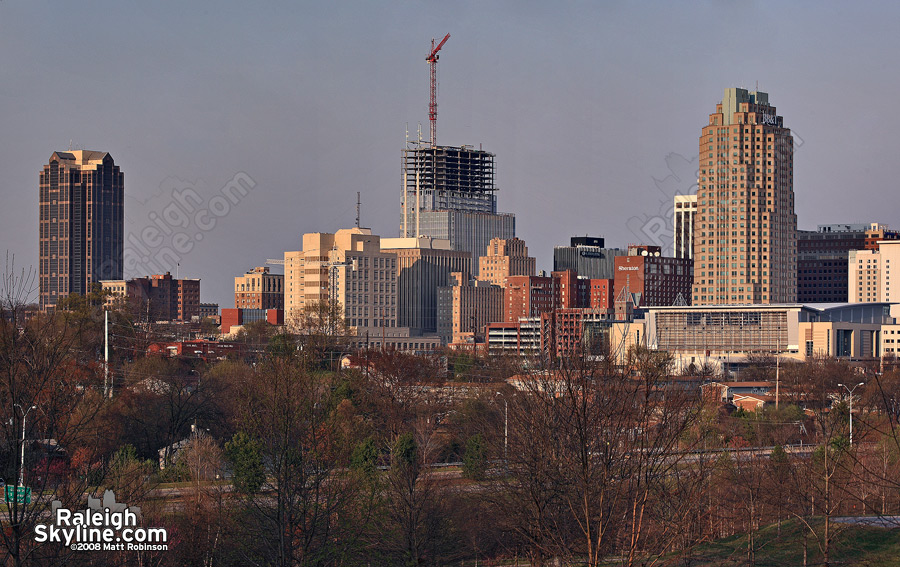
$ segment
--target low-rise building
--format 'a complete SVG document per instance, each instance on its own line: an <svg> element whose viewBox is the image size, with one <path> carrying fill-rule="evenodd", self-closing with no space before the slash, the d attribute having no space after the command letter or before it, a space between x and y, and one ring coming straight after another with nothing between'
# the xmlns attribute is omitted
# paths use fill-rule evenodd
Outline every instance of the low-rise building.
<svg viewBox="0 0 900 567"><path fill-rule="evenodd" d="M110 308L127 308L133 310L140 320L161 321L178 321L189 322L200 318L200 279L175 279L168 273L129 280L105 280L100 282L103 290L108 292L106 303Z"/></svg>
<svg viewBox="0 0 900 567"><path fill-rule="evenodd" d="M284 309L284 275L270 273L269 267L256 267L242 275L234 278L235 309Z"/></svg>
<svg viewBox="0 0 900 567"><path fill-rule="evenodd" d="M224 336L235 332L244 325L255 322L264 321L269 324L279 326L284 325L284 311L281 309L247 309L227 308L222 310L221 323L221 332Z"/></svg>

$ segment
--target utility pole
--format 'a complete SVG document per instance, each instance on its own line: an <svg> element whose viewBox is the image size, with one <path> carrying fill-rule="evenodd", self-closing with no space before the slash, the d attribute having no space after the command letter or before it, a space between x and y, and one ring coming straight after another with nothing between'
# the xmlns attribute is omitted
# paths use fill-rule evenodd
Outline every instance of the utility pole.
<svg viewBox="0 0 900 567"><path fill-rule="evenodd" d="M111 398L112 396L112 388L110 387L109 374L109 319L108 315L109 313L108 309L105 309L105 321L104 344L104 397Z"/></svg>

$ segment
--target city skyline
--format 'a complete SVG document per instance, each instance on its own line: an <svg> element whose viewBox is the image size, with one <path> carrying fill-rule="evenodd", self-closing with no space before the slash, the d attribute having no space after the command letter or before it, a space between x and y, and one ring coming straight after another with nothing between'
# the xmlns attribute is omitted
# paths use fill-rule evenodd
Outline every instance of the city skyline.
<svg viewBox="0 0 900 567"><path fill-rule="evenodd" d="M891 199L894 116L889 112L894 79L885 73L897 44L887 24L899 8L886 4L852 7L826 3L814 11L775 4L623 7L477 5L390 7L376 13L370 8L325 6L186 8L178 18L166 5L133 7L86 4L78 14L62 14L40 3L0 2L0 61L5 72L1 118L8 136L0 160L7 206L0 213L4 242L19 266L37 266L38 246L33 229L37 173L52 151L83 148L109 152L127 175L125 235L140 235L145 227L189 225L189 250L160 267L126 262L125 278L168 272L203 278L203 300L228 305L235 276L299 246L303 232L331 232L354 225L356 192L362 192L362 225L385 237L395 237L401 181L398 160L407 129L415 138L419 122L427 132L427 55L430 38L453 34L440 55L438 100L441 144L482 146L496 155L498 210L517 214L517 232L537 259L538 269L551 270L553 249L579 234L605 236L608 246L624 248L629 242L671 246L671 227L660 235L656 222L669 223L673 195L694 191L698 130L725 87L745 86L769 92L790 123L797 145L794 180L799 228L834 222L896 222L897 208ZM213 212L202 227L184 212L189 207ZM78 58L106 58L105 64L71 65ZM244 193L223 190L235 182L246 188ZM187 193L187 206L169 208ZM52 88L64 78L67 89ZM831 37L848 38L832 46ZM33 30L23 22L43 23Z"/></svg>

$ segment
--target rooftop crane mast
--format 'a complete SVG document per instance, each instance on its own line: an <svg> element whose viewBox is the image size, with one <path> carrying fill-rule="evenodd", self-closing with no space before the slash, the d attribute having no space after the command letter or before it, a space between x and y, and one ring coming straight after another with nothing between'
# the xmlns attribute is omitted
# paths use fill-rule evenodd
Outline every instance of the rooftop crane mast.
<svg viewBox="0 0 900 567"><path fill-rule="evenodd" d="M430 131L430 139L432 148L436 146L436 121L437 113L436 90L436 72L437 62L439 58L438 53L451 35L448 33L435 48L435 39L432 39L432 49L426 60L430 66L430 102L429 109Z"/></svg>

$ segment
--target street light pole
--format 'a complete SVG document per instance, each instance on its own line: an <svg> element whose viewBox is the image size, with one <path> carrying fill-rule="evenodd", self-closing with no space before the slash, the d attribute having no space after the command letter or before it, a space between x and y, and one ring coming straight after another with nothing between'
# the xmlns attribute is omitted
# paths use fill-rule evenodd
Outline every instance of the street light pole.
<svg viewBox="0 0 900 567"><path fill-rule="evenodd" d="M779 393L780 377L780 358L776 352L776 397L775 395L776 411L779 407Z"/></svg>
<svg viewBox="0 0 900 567"><path fill-rule="evenodd" d="M857 387L864 385L862 382L855 384L852 389L843 384L837 384L847 390L849 395L849 411L850 415L849 428L849 443L852 448L853 442L853 422L852 407L853 393Z"/></svg>
<svg viewBox="0 0 900 567"><path fill-rule="evenodd" d="M20 467L18 483L19 488L24 486L24 461L25 439L25 435L26 419L27 415L32 409L36 409L36 406L32 405L26 410L22 411L22 406L17 403L13 405L17 407L22 414L22 431L20 457Z"/></svg>
<svg viewBox="0 0 900 567"><path fill-rule="evenodd" d="M496 392L495 395L499 396L503 399L504 403L504 462L508 464L508 402L505 396L500 392Z"/></svg>

